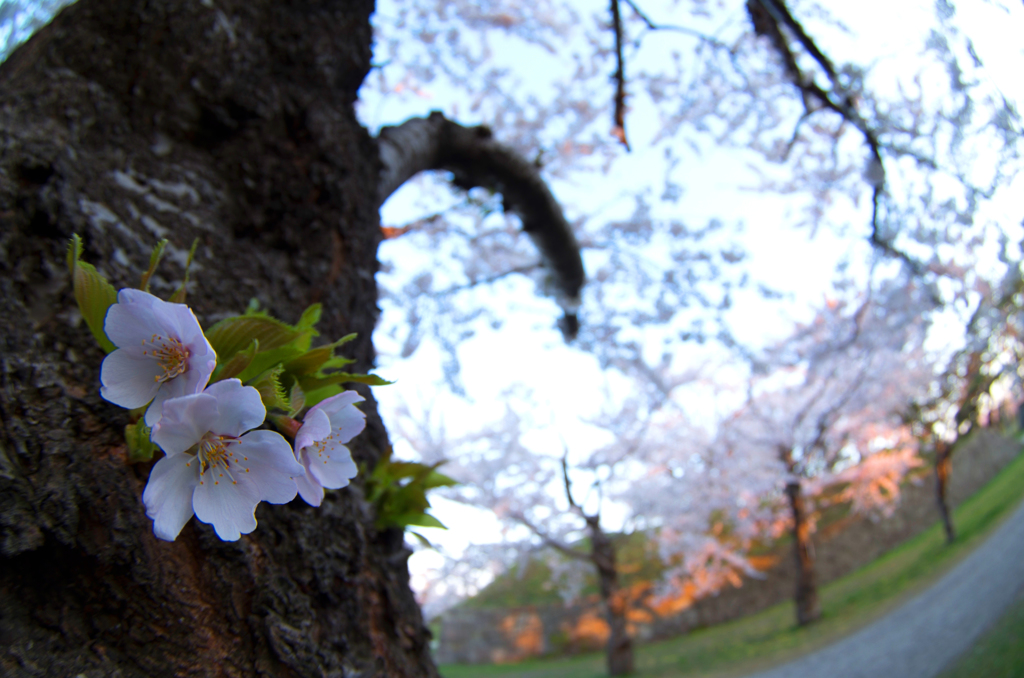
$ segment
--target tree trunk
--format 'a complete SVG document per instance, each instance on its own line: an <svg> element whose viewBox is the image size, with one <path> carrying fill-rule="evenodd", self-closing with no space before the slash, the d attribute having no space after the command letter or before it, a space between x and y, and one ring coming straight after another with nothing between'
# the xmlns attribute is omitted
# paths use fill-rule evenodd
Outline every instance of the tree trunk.
<svg viewBox="0 0 1024 678"><path fill-rule="evenodd" d="M610 630L607 648L607 663L609 676L619 676L631 674L634 668L633 642L627 632L626 599L619 587L616 564L616 557L614 545L606 534L601 530L596 516L588 516L587 521L590 528L592 547L591 556L598 572L601 596Z"/></svg>
<svg viewBox="0 0 1024 678"><path fill-rule="evenodd" d="M166 299L181 278L184 254L195 237L200 240L188 301L204 326L242 311L253 297L275 315L291 322L312 301L323 302L322 340L359 333L345 349L362 371L374 364L371 336L376 319L377 184L380 167L375 143L358 124L351 106L370 62L371 0L83 0L65 10L0 68L0 325L0 670L3 676L389 676L437 676L420 612L410 592L402 533L376 530L358 478L350 488L329 493L322 507L259 505L257 530L235 542L221 542L206 523L190 520L174 543L156 540L140 498L152 464L127 464L123 432L129 413L100 399L98 376L102 353L81 321L69 285L65 253L72 232L84 236L86 255L118 288L137 284L155 240L166 236L171 242L152 288ZM363 388L368 427L351 445L356 462L372 466L389 444L371 393Z"/></svg>
<svg viewBox="0 0 1024 678"><path fill-rule="evenodd" d="M798 626L804 626L818 620L821 615L814 564L813 548L810 537L810 525L808 521L805 499L799 482L789 482L786 487L786 493L789 499L793 522L793 532L794 552L797 569L797 580L795 602Z"/></svg>
<svg viewBox="0 0 1024 678"><path fill-rule="evenodd" d="M947 543L952 544L956 538L955 528L947 497L949 480L951 472L952 454L952 446L944 441L939 440L936 444L935 453L936 489L937 506L943 522Z"/></svg>

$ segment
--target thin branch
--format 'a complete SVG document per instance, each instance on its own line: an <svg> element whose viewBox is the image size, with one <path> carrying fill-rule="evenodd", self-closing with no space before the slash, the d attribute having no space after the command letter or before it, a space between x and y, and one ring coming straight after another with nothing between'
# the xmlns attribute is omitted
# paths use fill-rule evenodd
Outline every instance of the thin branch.
<svg viewBox="0 0 1024 678"><path fill-rule="evenodd" d="M925 271L923 264L881 236L880 204L885 184L885 167L877 131L873 129L858 111L853 96L846 95L836 100L836 90L839 85L836 73L831 61L820 49L790 12L783 0L747 0L747 9L756 33L769 38L783 62L786 72L803 97L807 116L818 110L812 106L815 102L820 106L836 113L860 132L871 154L871 160L879 166L878 176L872 180L873 188L872 232L869 241L875 248L887 255L901 260L917 277ZM780 25L785 27L795 35L797 40L826 73L833 87L833 91L827 91L801 70Z"/></svg>
<svg viewBox="0 0 1024 678"><path fill-rule="evenodd" d="M588 562L592 562L592 558L590 554L575 550L550 536L531 521L526 516L520 512L510 513L511 518L526 527L532 532L546 545L572 558Z"/></svg>
<svg viewBox="0 0 1024 678"><path fill-rule="evenodd" d="M876 185L873 190L872 201L872 211L870 243L877 249L892 257L900 259L911 271L916 276L920 276L924 271L924 265L901 250L893 246L891 242L881 236L879 216L882 191L882 185ZM941 306L941 300L936 299L932 298Z"/></svg>
<svg viewBox="0 0 1024 678"><path fill-rule="evenodd" d="M502 195L504 211L519 215L523 229L532 239L540 252L543 264L552 271L557 292L557 300L565 313L559 324L567 341L574 338L579 325L576 313L585 276L579 245L561 207L540 175L537 166L513 150L495 141L487 127L465 127L448 120L442 113L435 111L426 118L413 118L398 126L381 128L378 141L382 169L378 184L378 204L382 203L406 181L424 170L447 170L453 174L453 184L466 190L478 186Z"/></svg>
<svg viewBox="0 0 1024 678"><path fill-rule="evenodd" d="M824 55L805 31L801 24L794 18L783 2L772 0L762 0L761 4L778 19L782 20L793 32L804 47L819 64L834 83L836 79L836 73L830 60Z"/></svg>
<svg viewBox="0 0 1024 678"><path fill-rule="evenodd" d="M622 45L623 41L622 29L619 4L618 0L611 0L611 8L613 28L615 37L616 69L614 76L616 83L616 89L614 113L614 125L612 133L622 144L629 153L630 147L626 136L624 124L625 112L625 100L626 96L625 87L624 61Z"/></svg>
<svg viewBox="0 0 1024 678"><path fill-rule="evenodd" d="M574 500L571 490L571 484L568 475L568 463L567 465L568 450L565 448L565 453L561 460L561 464L565 491L568 503L573 510L578 513L582 513L581 509Z"/></svg>
<svg viewBox="0 0 1024 678"><path fill-rule="evenodd" d="M654 23L637 5L633 0L623 0L634 12L638 18L642 21L649 30L656 31L670 31L683 33L699 39L703 42L718 48L733 52L733 48L714 37L688 27L672 24L666 24Z"/></svg>
<svg viewBox="0 0 1024 678"><path fill-rule="evenodd" d="M489 276L476 279L464 284L453 286L430 294L429 296L436 298L447 296L485 284L490 284L515 274L525 274L538 268L539 264L534 264L515 267L506 271Z"/></svg>

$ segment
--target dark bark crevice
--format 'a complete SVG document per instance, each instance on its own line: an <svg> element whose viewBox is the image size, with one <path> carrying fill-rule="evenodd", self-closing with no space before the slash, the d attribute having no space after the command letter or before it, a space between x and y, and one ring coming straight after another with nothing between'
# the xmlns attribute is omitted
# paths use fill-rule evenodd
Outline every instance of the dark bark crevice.
<svg viewBox="0 0 1024 678"><path fill-rule="evenodd" d="M382 168L378 191L378 203L383 204L403 183L422 171L443 170L453 173L453 183L463 189L481 187L502 195L504 210L520 217L523 229L535 243L547 268L553 276L557 300L565 313L560 325L567 340L574 338L578 330L577 311L585 275L578 242L558 202L541 176L538 167L510 148L494 140L487 127L465 127L449 120L436 110L429 117L411 119L397 126L381 128L378 138Z"/></svg>

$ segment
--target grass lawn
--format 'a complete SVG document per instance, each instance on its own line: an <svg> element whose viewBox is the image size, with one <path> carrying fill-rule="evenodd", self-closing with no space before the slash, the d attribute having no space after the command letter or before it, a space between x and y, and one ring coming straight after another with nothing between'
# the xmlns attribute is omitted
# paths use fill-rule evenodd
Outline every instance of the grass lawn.
<svg viewBox="0 0 1024 678"><path fill-rule="evenodd" d="M870 623L931 584L973 550L1024 498L1024 455L1019 455L1009 466L954 512L959 539L947 547L941 525L937 524L872 563L821 589L823 619L805 630L795 626L792 602L781 604L754 615L677 638L637 647L635 676L647 678L729 678L768 668L822 647ZM1024 676L1024 603L1022 599L962 661L961 673L952 672L942 678L959 678L969 676ZM444 678L470 678L495 676L533 678L602 678L606 675L603 652L564 658L532 660L513 665L444 665L439 668ZM992 664L1016 666L1017 673L979 672L975 653L989 657Z"/></svg>

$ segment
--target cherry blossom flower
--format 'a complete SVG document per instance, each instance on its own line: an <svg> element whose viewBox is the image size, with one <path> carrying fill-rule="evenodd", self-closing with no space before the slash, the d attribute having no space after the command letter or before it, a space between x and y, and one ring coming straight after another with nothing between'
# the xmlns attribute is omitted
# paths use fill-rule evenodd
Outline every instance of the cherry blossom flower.
<svg viewBox="0 0 1024 678"><path fill-rule="evenodd" d="M302 426L295 436L295 455L305 468L305 477L296 478L299 495L311 506L320 506L324 496L324 489L337 489L347 486L357 473L357 468L345 444L365 428L365 414L355 407L354 403L365 400L355 391L347 391L326 399L311 408L304 417Z"/></svg>
<svg viewBox="0 0 1024 678"><path fill-rule="evenodd" d="M279 433L265 430L249 431L264 422L266 411L258 391L236 379L228 379L210 385L201 393L169 399L164 402L162 416L152 431L152 440L167 453L153 468L143 497L148 516L154 520L154 532L158 538L173 541L194 513L201 521L212 524L220 539L233 542L256 528L255 509L260 501L282 504L292 500L297 492L295 477L302 477L305 471L295 458L290 445Z"/></svg>
<svg viewBox="0 0 1024 678"><path fill-rule="evenodd" d="M107 312L104 328L108 337L118 348L105 358L101 367L101 396L110 402L131 409L151 403L145 415L145 425L154 426L160 418L162 405L168 399L200 392L206 386L216 365L216 353L206 338L194 314L186 305L166 302L144 291L133 289L121 289L117 301Z"/></svg>

